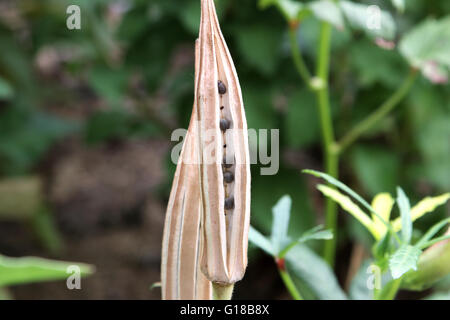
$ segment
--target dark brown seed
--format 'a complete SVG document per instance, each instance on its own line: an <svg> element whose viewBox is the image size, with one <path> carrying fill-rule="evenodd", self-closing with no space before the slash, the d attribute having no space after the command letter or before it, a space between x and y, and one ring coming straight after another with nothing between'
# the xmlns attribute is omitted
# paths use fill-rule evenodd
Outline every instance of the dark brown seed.
<svg viewBox="0 0 450 320"><path fill-rule="evenodd" d="M220 110L223 110L224 108L224 106L222 106L221 105Z"/></svg>
<svg viewBox="0 0 450 320"><path fill-rule="evenodd" d="M232 172L228 171L226 171L226 173L225 171L223 175L224 177L224 181L227 183L229 183L233 182L234 178L234 174Z"/></svg>
<svg viewBox="0 0 450 320"><path fill-rule="evenodd" d="M220 129L223 131L225 131L230 128L230 121L229 121L226 119L221 119L220 122Z"/></svg>
<svg viewBox="0 0 450 320"><path fill-rule="evenodd" d="M227 89L224 83L220 80L218 82L218 90L219 94L223 95L224 94L226 93Z"/></svg>
<svg viewBox="0 0 450 320"><path fill-rule="evenodd" d="M234 197L232 196L230 197L225 199L225 209L228 210L234 209Z"/></svg>
<svg viewBox="0 0 450 320"><path fill-rule="evenodd" d="M226 148L228 146L225 144L224 143L223 148Z"/></svg>
<svg viewBox="0 0 450 320"><path fill-rule="evenodd" d="M223 158L223 165L225 168L229 168L232 167L233 164L231 163L227 163L227 160L225 155Z"/></svg>

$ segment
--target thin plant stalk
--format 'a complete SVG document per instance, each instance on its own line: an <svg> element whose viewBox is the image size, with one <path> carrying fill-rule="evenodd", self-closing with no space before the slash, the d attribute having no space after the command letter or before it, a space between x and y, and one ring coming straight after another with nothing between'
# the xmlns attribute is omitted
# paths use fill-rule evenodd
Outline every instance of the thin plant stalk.
<svg viewBox="0 0 450 320"><path fill-rule="evenodd" d="M394 300L400 287L402 281L402 277L398 279L392 280L390 284L389 282L381 291L380 289L378 296L374 296L376 300Z"/></svg>
<svg viewBox="0 0 450 320"><path fill-rule="evenodd" d="M370 129L378 122L394 109L410 90L415 81L418 74L417 69L411 69L408 75L400 87L379 107L371 114L354 128L345 135L340 141L337 147L340 153L341 152L357 140L362 134L366 132Z"/></svg>
<svg viewBox="0 0 450 320"><path fill-rule="evenodd" d="M330 43L332 30L330 24L322 21L320 35L318 55L317 76L320 85L316 93L319 110L320 121L322 134L326 173L338 179L338 156L334 149L335 143L334 131L332 122L329 98L329 90L328 81L330 54ZM335 257L337 233L337 203L327 198L325 210L325 227L333 231L334 237L330 240L325 242L323 257L332 267L334 265Z"/></svg>
<svg viewBox="0 0 450 320"><path fill-rule="evenodd" d="M325 21L321 23L317 61L316 77L311 77L310 73L303 60L296 35L297 23L289 23L289 36L290 40L292 57L298 73L309 89L315 92L319 111L319 118L321 129L325 171L331 176L338 178L339 170L339 155L366 132L393 110L409 92L416 79L418 74L417 70L412 69L405 80L400 86L386 101L364 120L342 138L339 143L335 140L334 130L332 121L329 97L329 82L330 44L332 29L331 25ZM334 237L325 243L323 254L324 259L333 267L334 266L337 236L337 203L327 198L325 206L325 227L333 231Z"/></svg>
<svg viewBox="0 0 450 320"><path fill-rule="evenodd" d="M285 286L295 301L296 300L304 300L293 281L291 277L287 271L285 265L285 260L282 258L276 260L276 262L279 273L285 285Z"/></svg>
<svg viewBox="0 0 450 320"><path fill-rule="evenodd" d="M289 27L289 37L292 57L297 71L309 88L312 89L311 84L311 76L309 71L304 61L301 53L299 44L297 38L297 30L298 24L291 24Z"/></svg>

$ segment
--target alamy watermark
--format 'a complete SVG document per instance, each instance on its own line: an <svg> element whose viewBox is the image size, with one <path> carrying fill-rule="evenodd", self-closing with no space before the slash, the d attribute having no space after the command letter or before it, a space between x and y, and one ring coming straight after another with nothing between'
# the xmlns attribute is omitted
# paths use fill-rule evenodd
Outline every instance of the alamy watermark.
<svg viewBox="0 0 450 320"><path fill-rule="evenodd" d="M67 267L66 272L69 275L66 281L66 285L69 290L81 290L81 268L77 265L71 265Z"/></svg>
<svg viewBox="0 0 450 320"><path fill-rule="evenodd" d="M250 164L260 164L264 166L260 168L261 175L276 175L279 169L279 129L248 129L246 133L239 129L228 129L224 133L216 129L202 130L201 135L195 143L202 143L203 149L202 154L195 158L186 158L182 160L186 164L223 164L221 163L240 165L244 164L244 157L238 156L246 150L235 150L241 146L236 146L234 141L247 135L249 147ZM173 131L170 140L179 142L172 148L171 155L171 159L174 164L178 163L181 151L187 134L191 134L186 129L180 128ZM196 129L197 124L193 124ZM184 152L191 152L187 150Z"/></svg>
<svg viewBox="0 0 450 320"><path fill-rule="evenodd" d="M375 290L373 289L380 290L381 288L381 281L382 283L381 271L380 267L379 267L375 265L371 265L367 268L366 273L370 275L369 276L366 283L368 289L371 290Z"/></svg>
<svg viewBox="0 0 450 320"><path fill-rule="evenodd" d="M81 28L81 10L79 6L77 5L71 5L67 7L66 13L69 15L66 21L66 25L69 30L80 30Z"/></svg>

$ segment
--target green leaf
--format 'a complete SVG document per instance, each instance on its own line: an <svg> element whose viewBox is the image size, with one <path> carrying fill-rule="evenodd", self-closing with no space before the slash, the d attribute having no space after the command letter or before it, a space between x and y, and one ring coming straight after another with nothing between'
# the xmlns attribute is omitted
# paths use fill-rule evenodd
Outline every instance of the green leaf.
<svg viewBox="0 0 450 320"><path fill-rule="evenodd" d="M331 230L321 230L323 229L323 225L319 225L305 232L297 241L297 242L302 243L312 240L328 240L333 238L333 234Z"/></svg>
<svg viewBox="0 0 450 320"><path fill-rule="evenodd" d="M349 298L353 300L373 300L373 291L369 289L367 284L370 276L372 276L368 271L370 266L373 264L371 260L365 260L361 265L358 271L354 277L351 281L349 291Z"/></svg>
<svg viewBox="0 0 450 320"><path fill-rule="evenodd" d="M39 161L44 154L54 143L68 134L77 130L78 126L74 123L49 114L35 111L22 113L16 109L11 108L4 111L0 120L0 157L2 158L0 162L0 170L8 174L23 174Z"/></svg>
<svg viewBox="0 0 450 320"><path fill-rule="evenodd" d="M417 270L417 264L420 256L423 251L411 245L402 245L391 257L389 263L390 270L393 278L397 279L410 270Z"/></svg>
<svg viewBox="0 0 450 320"><path fill-rule="evenodd" d="M304 232L315 225L315 218L316 214L312 209L311 200L308 196L306 183L304 178L299 176L297 171L281 167L279 171L276 175L260 175L260 167L252 166L252 198L251 209L252 213L251 224L264 234L270 234L272 226L272 211L267 209L272 207L284 194L290 194L295 200L292 205L288 234L294 239L300 236Z"/></svg>
<svg viewBox="0 0 450 320"><path fill-rule="evenodd" d="M281 30L277 30L276 27L265 24L255 25L256 24L248 25L249 24L240 26L236 33L236 38L239 51L248 65L253 67L259 71L264 75L269 76L275 72L280 56L280 47L282 42L282 38L280 35Z"/></svg>
<svg viewBox="0 0 450 320"><path fill-rule="evenodd" d="M299 278L303 282L311 289L317 298L324 300L332 299L333 300L343 300L348 298L340 287L333 271L325 261L310 249L304 245L297 245L288 252L286 256L287 268L291 271L294 276Z"/></svg>
<svg viewBox="0 0 450 320"><path fill-rule="evenodd" d="M272 209L273 217L272 227L271 240L275 253L278 254L286 245L289 241L288 232L289 223L292 201L290 196L286 195L282 197Z"/></svg>
<svg viewBox="0 0 450 320"><path fill-rule="evenodd" d="M413 66L421 68L424 67L427 62L432 61L450 67L450 16L440 20L430 19L417 26L407 33L402 39L399 45L400 52L402 53Z"/></svg>
<svg viewBox="0 0 450 320"><path fill-rule="evenodd" d="M446 292L442 291L435 292L428 296L423 299L426 300L450 300L450 290Z"/></svg>
<svg viewBox="0 0 450 320"><path fill-rule="evenodd" d="M110 68L102 66L97 66L90 72L88 81L97 94L103 98L114 108L120 107L123 102L127 81L128 73L124 70L117 70Z"/></svg>
<svg viewBox="0 0 450 320"><path fill-rule="evenodd" d="M444 280L450 273L450 242L446 241L441 244L431 247L424 251L419 260L417 270L408 272L402 279L402 287L411 290L424 290L436 284L445 284Z"/></svg>
<svg viewBox="0 0 450 320"><path fill-rule="evenodd" d="M379 16L377 16L376 11L371 11L371 8L376 8L375 6L371 7L366 5L347 1L339 1L339 4L346 18L349 22L352 28L363 31L371 37L381 37L390 40L394 39L396 30L395 24L393 19L389 12L381 10Z"/></svg>
<svg viewBox="0 0 450 320"><path fill-rule="evenodd" d="M320 137L320 133L318 121L316 121L317 117L317 109L315 105L315 97L308 89L303 89L296 92L289 100L287 113L285 117L286 132L285 136L290 146L296 148L303 147L307 147L315 143Z"/></svg>
<svg viewBox="0 0 450 320"><path fill-rule="evenodd" d="M433 197L427 197L423 199L418 203L412 207L411 211L411 216L412 222L420 218L426 214L434 211L437 207L446 203L450 197L450 193L446 193L439 196ZM395 231L400 230L401 226L402 228L401 221L401 217L392 221L392 226Z"/></svg>
<svg viewBox="0 0 450 320"><path fill-rule="evenodd" d="M317 0L319 1L314 1L308 4L308 6L311 10L315 17L316 17L320 20L327 22L339 29L344 29L344 19L340 10L336 3L332 1L328 0Z"/></svg>
<svg viewBox="0 0 450 320"><path fill-rule="evenodd" d="M315 170L306 169L301 171L304 173L311 174L311 175L322 178L331 184L342 190L347 193L355 199L360 203L373 214L379 218L386 226L390 230L392 230L391 226L379 214L360 196L354 191L341 182L329 175ZM367 220L360 215L361 214L357 214L363 219L359 221L365 221ZM343 203L349 203L345 198Z"/></svg>
<svg viewBox="0 0 450 320"><path fill-rule="evenodd" d="M176 11L179 15L180 19L185 27L194 35L198 34L199 30L200 18L200 6L198 1L183 1L183 8Z"/></svg>
<svg viewBox="0 0 450 320"><path fill-rule="evenodd" d="M251 226L250 225L249 234L249 241L264 251L268 254L272 256L276 256L276 254L271 241L261 234L261 233Z"/></svg>
<svg viewBox="0 0 450 320"><path fill-rule="evenodd" d="M86 276L92 274L94 271L94 267L90 265L74 262L67 262L50 260L34 257L12 258L0 255L0 287L36 282L48 281L66 279L70 275L70 271L68 274L68 267L74 265L80 267L80 276Z"/></svg>
<svg viewBox="0 0 450 320"><path fill-rule="evenodd" d="M349 46L348 50L350 54L350 63L355 70L358 76L358 83L365 88L370 88L376 84L382 84L393 90L397 89L398 85L403 79L404 75L408 72L408 66L405 62L403 57L395 50L386 50L376 45L370 39L364 38L357 40L353 40L351 46ZM373 99L373 96L368 96L368 99ZM362 100L359 104L364 105ZM376 68L372 67L376 64Z"/></svg>
<svg viewBox="0 0 450 320"><path fill-rule="evenodd" d="M343 209L349 213L355 218L371 232L375 237L374 228L374 223L372 219L365 213L348 197L344 195L338 191L334 189L324 185L320 185L316 188L326 196L330 198L339 204Z"/></svg>
<svg viewBox="0 0 450 320"><path fill-rule="evenodd" d="M400 162L397 154L385 148L363 145L357 145L351 155L354 166L359 181L368 193L374 195L382 191L393 192L398 181L398 174L400 167Z"/></svg>
<svg viewBox="0 0 450 320"><path fill-rule="evenodd" d="M297 20L304 6L300 3L292 0L260 0L259 2L259 6L262 10L268 7L273 5L277 7L286 19L287 20L291 22Z"/></svg>
<svg viewBox="0 0 450 320"><path fill-rule="evenodd" d="M403 190L399 187L397 187L397 203L400 210L401 219L402 223L402 235L403 241L405 244L409 244L411 240L412 234L412 225L411 212L409 200Z"/></svg>
<svg viewBox="0 0 450 320"><path fill-rule="evenodd" d="M14 93L13 89L7 81L0 77L0 100L8 99L12 97Z"/></svg>
<svg viewBox="0 0 450 320"><path fill-rule="evenodd" d="M391 1L394 6L399 12L403 13L405 9L405 4L404 0L391 0Z"/></svg>
<svg viewBox="0 0 450 320"><path fill-rule="evenodd" d="M432 226L425 234L415 245L416 247L421 248L421 246L426 244L434 235L440 231L443 227L449 223L450 223L450 218L445 218L447 219L444 219Z"/></svg>
<svg viewBox="0 0 450 320"><path fill-rule="evenodd" d="M373 254L376 259L379 260L385 259L386 256L390 253L391 247L391 245L390 247L392 237L390 232L386 232L382 239L381 240L376 242L373 247Z"/></svg>
<svg viewBox="0 0 450 320"><path fill-rule="evenodd" d="M282 250L278 255L279 258L284 258L288 251L290 250L298 244L308 242L306 241L315 240L328 240L333 238L333 234L331 230L320 230L324 228L321 224L307 231L300 237L297 240L293 241L282 249Z"/></svg>

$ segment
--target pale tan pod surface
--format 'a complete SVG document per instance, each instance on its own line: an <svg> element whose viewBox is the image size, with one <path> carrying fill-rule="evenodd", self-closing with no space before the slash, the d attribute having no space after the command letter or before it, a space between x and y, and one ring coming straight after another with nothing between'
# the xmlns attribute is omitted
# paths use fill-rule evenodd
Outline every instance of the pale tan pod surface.
<svg viewBox="0 0 450 320"><path fill-rule="evenodd" d="M201 232L201 223L202 211L200 190L197 140L195 136L195 124L196 104L194 103L193 111L190 123L177 166L170 195L166 216L163 238L161 274L162 292L162 298L166 300L185 299L208 300L212 299L212 290L211 283L200 270ZM196 43L196 66L198 66L198 47Z"/></svg>
<svg viewBox="0 0 450 320"><path fill-rule="evenodd" d="M203 220L204 224L203 235L202 270L211 281L227 284L237 282L243 277L247 263L248 232L250 219L250 164L246 122L240 86L233 62L221 32L216 13L213 0L201 0L200 47L200 66L197 93L197 118L199 122L199 142L201 162L201 186L203 202ZM227 155L235 159L234 172L234 182L225 187L223 180L222 163L224 144L228 145L226 149ZM231 141L220 140L222 136L219 124L221 116L228 117L231 122ZM230 195L234 196L234 210L227 210L227 217L224 208L224 199ZM215 156L215 162L210 164L211 146L211 140L207 139L207 132L214 132L213 152ZM227 89L226 94L220 95L217 87L218 79L222 81ZM225 106L222 112L220 106Z"/></svg>

